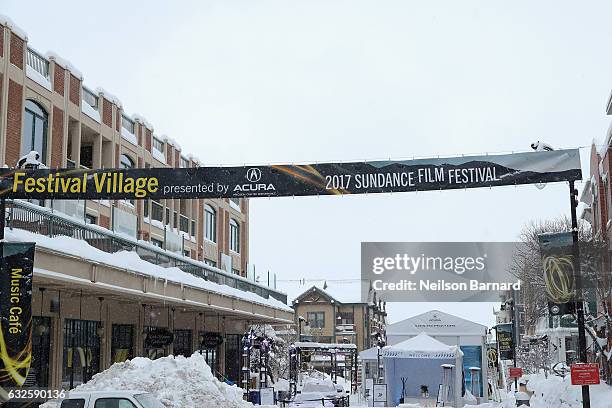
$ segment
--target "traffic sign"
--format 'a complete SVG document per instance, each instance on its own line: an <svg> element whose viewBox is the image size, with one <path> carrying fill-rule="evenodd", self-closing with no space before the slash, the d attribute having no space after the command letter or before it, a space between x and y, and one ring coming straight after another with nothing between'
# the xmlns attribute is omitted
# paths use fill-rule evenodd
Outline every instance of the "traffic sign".
<svg viewBox="0 0 612 408"><path fill-rule="evenodd" d="M579 363L571 365L571 381L572 385L598 385L600 382L599 369L598 364L594 363Z"/></svg>
<svg viewBox="0 0 612 408"><path fill-rule="evenodd" d="M523 368L511 367L509 369L509 377L512 378L519 378L523 376Z"/></svg>

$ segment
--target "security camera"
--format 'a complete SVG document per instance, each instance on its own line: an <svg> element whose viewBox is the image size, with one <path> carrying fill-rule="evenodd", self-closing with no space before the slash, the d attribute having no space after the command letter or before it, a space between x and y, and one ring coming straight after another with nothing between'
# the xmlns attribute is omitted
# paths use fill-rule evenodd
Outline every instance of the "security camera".
<svg viewBox="0 0 612 408"><path fill-rule="evenodd" d="M555 150L551 145L544 142L538 141L531 143L531 148L536 151L551 151Z"/></svg>

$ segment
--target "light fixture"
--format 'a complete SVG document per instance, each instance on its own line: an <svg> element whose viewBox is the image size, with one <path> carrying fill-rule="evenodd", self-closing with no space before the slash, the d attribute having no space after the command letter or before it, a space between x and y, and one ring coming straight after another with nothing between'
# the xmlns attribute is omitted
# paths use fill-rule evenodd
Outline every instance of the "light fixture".
<svg viewBox="0 0 612 408"><path fill-rule="evenodd" d="M39 336L43 335L47 332L48 328L46 326L43 322L43 312L44 298L44 294L45 288L40 287L39 290L41 294L41 300L40 313L41 323L36 327L36 331Z"/></svg>

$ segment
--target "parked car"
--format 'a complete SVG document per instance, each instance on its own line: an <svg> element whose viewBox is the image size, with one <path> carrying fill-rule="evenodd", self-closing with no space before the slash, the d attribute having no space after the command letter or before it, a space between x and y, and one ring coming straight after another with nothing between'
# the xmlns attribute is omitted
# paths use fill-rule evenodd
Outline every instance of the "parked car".
<svg viewBox="0 0 612 408"><path fill-rule="evenodd" d="M301 392L295 396L290 406L299 407L332 406L338 406L343 405L339 402L344 395L342 385L338 391L337 385L330 380L318 380L310 379L305 382Z"/></svg>
<svg viewBox="0 0 612 408"><path fill-rule="evenodd" d="M67 397L58 401L58 408L165 408L157 398L152 394L141 391L106 391L76 392L68 392Z"/></svg>

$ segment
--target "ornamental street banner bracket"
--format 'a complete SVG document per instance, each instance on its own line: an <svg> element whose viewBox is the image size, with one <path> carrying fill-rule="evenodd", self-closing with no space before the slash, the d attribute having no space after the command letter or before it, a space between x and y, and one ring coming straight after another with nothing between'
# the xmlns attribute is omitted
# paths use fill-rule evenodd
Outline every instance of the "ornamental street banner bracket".
<svg viewBox="0 0 612 408"><path fill-rule="evenodd" d="M476 188L582 180L579 149L562 150L493 155L390 161L227 167L165 168L109 169L0 169L0 198L31 199L142 199L267 197L364 194Z"/></svg>

